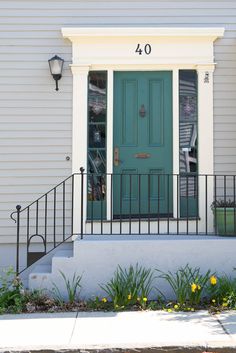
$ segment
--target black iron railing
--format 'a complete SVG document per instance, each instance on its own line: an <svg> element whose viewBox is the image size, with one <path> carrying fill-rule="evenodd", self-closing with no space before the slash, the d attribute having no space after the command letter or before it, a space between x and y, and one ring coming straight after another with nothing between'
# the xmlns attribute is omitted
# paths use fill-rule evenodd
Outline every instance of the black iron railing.
<svg viewBox="0 0 236 353"><path fill-rule="evenodd" d="M11 218L15 221L17 237L16 242L16 272L21 273L39 259L53 250L60 245L70 240L74 234L74 206L75 198L74 194L75 190L75 179L80 181L81 203L83 199L84 168L80 168L80 173L76 173L70 176L26 207L22 208L20 204L16 206L16 211L11 214ZM78 217L83 217L83 210Z"/></svg>
<svg viewBox="0 0 236 353"><path fill-rule="evenodd" d="M121 174L105 174L85 173L82 167L79 173L73 174L26 207L16 206L16 211L11 214L11 218L15 220L17 237L16 242L16 269L17 273L21 272L43 256L70 239L74 234L82 239L85 234L102 235L136 234L205 235L221 233L231 235L236 234L236 214L235 175L160 174L155 172L148 174L125 173ZM231 220L228 219L228 208L231 208ZM223 224L220 229L219 218L223 219ZM231 227L229 232L228 226L231 221Z"/></svg>
<svg viewBox="0 0 236 353"><path fill-rule="evenodd" d="M84 219L82 220L86 234L153 234L160 235L164 234L183 235L207 235L219 233L218 225L219 217L223 218L224 233L227 234L228 221L227 210L229 204L233 215L231 220L233 229L231 233L236 233L236 220L235 175L215 175L179 174L166 174L156 173L146 174L124 173L122 174L88 174L88 192L86 225ZM221 215L215 210L220 208L221 203ZM99 193L96 188L100 189Z"/></svg>

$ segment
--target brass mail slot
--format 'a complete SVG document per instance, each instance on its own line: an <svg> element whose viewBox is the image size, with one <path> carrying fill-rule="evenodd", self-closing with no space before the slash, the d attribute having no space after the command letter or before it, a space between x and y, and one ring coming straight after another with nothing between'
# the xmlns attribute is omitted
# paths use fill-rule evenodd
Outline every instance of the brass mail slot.
<svg viewBox="0 0 236 353"><path fill-rule="evenodd" d="M135 153L135 158L138 158L145 159L150 157L150 154L146 153L137 153L136 155Z"/></svg>

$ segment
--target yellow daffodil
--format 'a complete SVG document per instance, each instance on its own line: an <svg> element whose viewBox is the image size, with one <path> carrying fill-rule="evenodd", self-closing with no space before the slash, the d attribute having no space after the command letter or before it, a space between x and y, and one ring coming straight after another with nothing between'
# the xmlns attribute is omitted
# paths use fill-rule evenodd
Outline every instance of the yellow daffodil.
<svg viewBox="0 0 236 353"><path fill-rule="evenodd" d="M210 281L211 285L216 285L217 281L217 280L216 276L213 275L210 277Z"/></svg>
<svg viewBox="0 0 236 353"><path fill-rule="evenodd" d="M212 299L212 303L216 303L216 300L214 299Z"/></svg>
<svg viewBox="0 0 236 353"><path fill-rule="evenodd" d="M228 305L227 301L226 303L225 301L222 305L223 307L227 307Z"/></svg>
<svg viewBox="0 0 236 353"><path fill-rule="evenodd" d="M201 288L201 286L199 285L197 285L197 290L200 290Z"/></svg>
<svg viewBox="0 0 236 353"><path fill-rule="evenodd" d="M102 298L102 302L105 303L107 302L107 298L103 297L105 298Z"/></svg>
<svg viewBox="0 0 236 353"><path fill-rule="evenodd" d="M192 284L191 285L191 290L194 294L195 293L197 289L197 285L194 283Z"/></svg>
<svg viewBox="0 0 236 353"><path fill-rule="evenodd" d="M144 302L147 302L148 299L145 297L142 299Z"/></svg>
<svg viewBox="0 0 236 353"><path fill-rule="evenodd" d="M119 308L119 304L118 306L116 303L115 308Z"/></svg>
<svg viewBox="0 0 236 353"><path fill-rule="evenodd" d="M172 312L172 309L169 309L166 311L171 312Z"/></svg>
<svg viewBox="0 0 236 353"><path fill-rule="evenodd" d="M176 303L176 305L174 305L174 309L179 309L179 307Z"/></svg>
<svg viewBox="0 0 236 353"><path fill-rule="evenodd" d="M187 308L188 311L192 311L191 310L190 306L189 308Z"/></svg>
<svg viewBox="0 0 236 353"><path fill-rule="evenodd" d="M128 300L131 300L132 297L130 293L128 296Z"/></svg>

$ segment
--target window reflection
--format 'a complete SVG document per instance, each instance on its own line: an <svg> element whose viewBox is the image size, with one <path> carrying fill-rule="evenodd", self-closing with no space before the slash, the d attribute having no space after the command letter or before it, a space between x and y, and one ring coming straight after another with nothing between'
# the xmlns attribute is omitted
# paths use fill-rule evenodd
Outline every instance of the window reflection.
<svg viewBox="0 0 236 353"><path fill-rule="evenodd" d="M107 77L106 72L99 72L93 71L89 73L88 102L88 170L89 174L88 179L88 201L100 201L105 199L106 187L106 179L104 173L106 173L106 122L107 100Z"/></svg>
<svg viewBox="0 0 236 353"><path fill-rule="evenodd" d="M89 123L92 123L101 122L105 123L106 119L106 80L106 73L104 72L90 72L89 77L89 92L88 96L89 112Z"/></svg>
<svg viewBox="0 0 236 353"><path fill-rule="evenodd" d="M180 70L179 75L179 87L180 97L179 101L180 107L180 117L179 134L180 156L180 173L196 173L198 169L197 162L197 138L198 134L197 115L197 76L196 71L192 70Z"/></svg>
<svg viewBox="0 0 236 353"><path fill-rule="evenodd" d="M192 215L196 215L197 204L198 184L197 171L198 173L198 120L197 97L197 74L195 70L180 70L179 73L179 141L180 178L180 186L181 208L181 216Z"/></svg>
<svg viewBox="0 0 236 353"><path fill-rule="evenodd" d="M89 148L105 148L105 140L106 136L105 131L105 125L98 124L100 125L95 124L91 124L89 127Z"/></svg>
<svg viewBox="0 0 236 353"><path fill-rule="evenodd" d="M180 123L180 132L179 130L180 138L180 171L189 173L190 172L197 172L197 123Z"/></svg>

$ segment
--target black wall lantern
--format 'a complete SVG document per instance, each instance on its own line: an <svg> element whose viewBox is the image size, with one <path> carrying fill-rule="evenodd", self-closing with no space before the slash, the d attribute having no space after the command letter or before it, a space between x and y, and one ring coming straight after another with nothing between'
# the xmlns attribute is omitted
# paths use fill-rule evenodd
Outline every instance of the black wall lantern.
<svg viewBox="0 0 236 353"><path fill-rule="evenodd" d="M62 72L64 61L63 59L56 55L49 60L48 61L49 65L51 74L56 82L56 91L58 91L58 80L60 80L62 76Z"/></svg>

